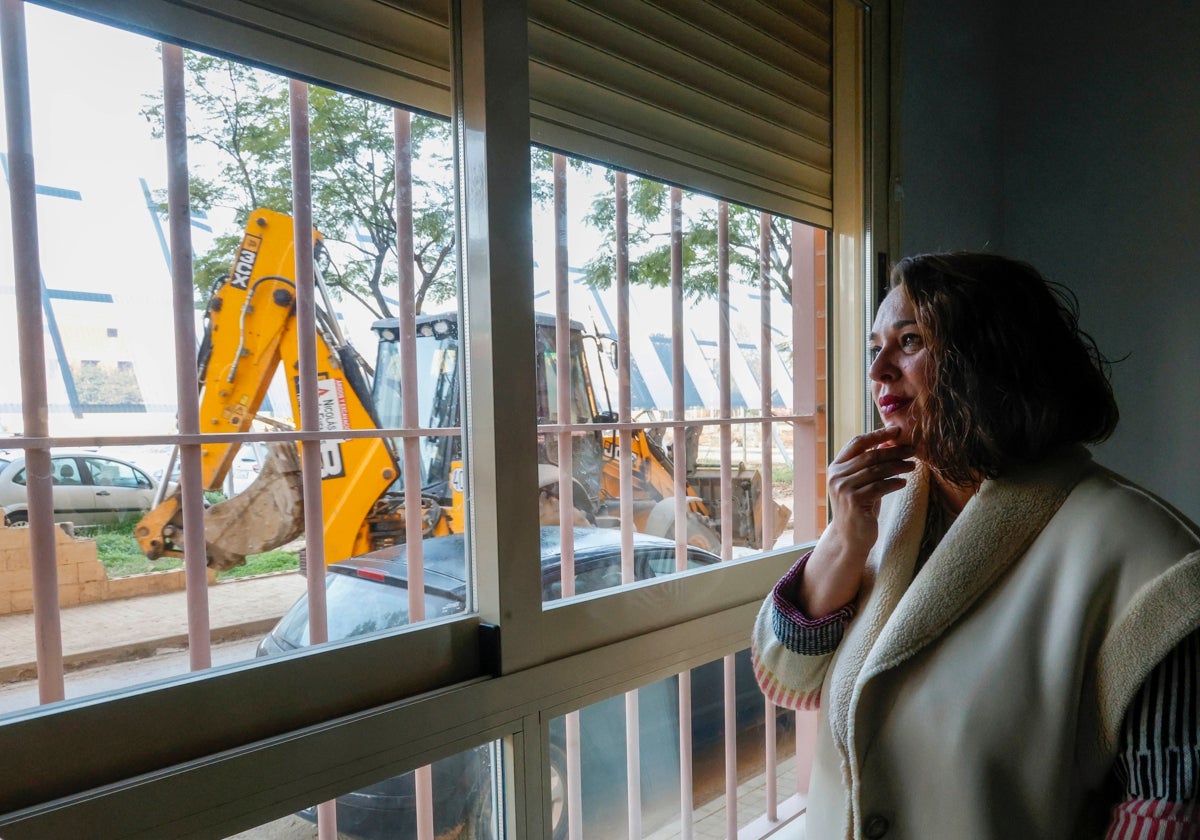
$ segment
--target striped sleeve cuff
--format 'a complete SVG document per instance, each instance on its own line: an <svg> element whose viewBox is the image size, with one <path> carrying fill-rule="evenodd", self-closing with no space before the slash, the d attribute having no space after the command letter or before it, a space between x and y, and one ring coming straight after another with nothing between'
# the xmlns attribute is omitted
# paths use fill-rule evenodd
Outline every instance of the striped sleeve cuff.
<svg viewBox="0 0 1200 840"><path fill-rule="evenodd" d="M1200 815L1194 802L1174 802L1157 799L1130 799L1117 806L1105 840L1193 840L1200 835Z"/></svg>
<svg viewBox="0 0 1200 840"><path fill-rule="evenodd" d="M821 618L811 619L805 615L796 602L796 590L804 568L811 555L811 551L800 559L776 585L772 592L772 626L777 639L790 651L797 654L811 656L822 656L832 653L840 643L847 626L854 615L854 604L849 604Z"/></svg>

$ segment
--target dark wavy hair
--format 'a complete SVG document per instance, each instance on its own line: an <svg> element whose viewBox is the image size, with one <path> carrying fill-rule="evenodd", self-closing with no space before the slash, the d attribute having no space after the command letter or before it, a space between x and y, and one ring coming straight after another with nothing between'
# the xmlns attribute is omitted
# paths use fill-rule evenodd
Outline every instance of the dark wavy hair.
<svg viewBox="0 0 1200 840"><path fill-rule="evenodd" d="M906 257L893 268L890 286L904 290L913 306L931 356L929 394L922 412L926 420L918 431L927 462L952 484L967 485L1000 475L1013 465L1038 461L1054 448L1067 444L1100 442L1111 435L1120 417L1109 379L1110 362L1078 324L1078 300L1067 288L1045 279L1032 265L993 254L960 252Z"/></svg>

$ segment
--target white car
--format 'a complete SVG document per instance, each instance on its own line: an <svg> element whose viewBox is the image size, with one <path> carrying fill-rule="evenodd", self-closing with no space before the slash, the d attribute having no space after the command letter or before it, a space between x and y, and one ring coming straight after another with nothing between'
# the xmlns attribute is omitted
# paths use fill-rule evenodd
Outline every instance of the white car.
<svg viewBox="0 0 1200 840"><path fill-rule="evenodd" d="M151 507L155 493L155 482L144 470L125 461L86 451L75 452L59 451L51 454L51 472L53 487L54 517L56 522L70 522L80 525L114 524L139 517ZM0 503L6 525L20 525L28 522L27 481L24 453L11 451L0 451Z"/></svg>

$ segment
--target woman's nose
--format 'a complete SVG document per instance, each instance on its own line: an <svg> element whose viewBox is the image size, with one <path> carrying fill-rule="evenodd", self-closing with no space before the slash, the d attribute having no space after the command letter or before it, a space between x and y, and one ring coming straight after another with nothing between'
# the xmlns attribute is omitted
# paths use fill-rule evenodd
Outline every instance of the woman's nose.
<svg viewBox="0 0 1200 840"><path fill-rule="evenodd" d="M894 381L898 375L898 371L886 352L880 352L875 357L869 366L868 371L869 378L874 381L881 382Z"/></svg>

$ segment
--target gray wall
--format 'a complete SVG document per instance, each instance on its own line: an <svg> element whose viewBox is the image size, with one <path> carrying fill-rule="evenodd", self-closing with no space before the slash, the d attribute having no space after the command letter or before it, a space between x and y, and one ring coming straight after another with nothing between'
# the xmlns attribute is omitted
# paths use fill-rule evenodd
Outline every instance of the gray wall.
<svg viewBox="0 0 1200 840"><path fill-rule="evenodd" d="M1031 0L1001 4L947 0L904 0L901 36L903 70L899 138L903 189L901 240L903 253L946 248L984 248L1028 260L1079 295L1082 322L1110 358L1128 357L1114 367L1114 383L1123 418L1114 438L1097 449L1098 459L1167 498L1193 519L1200 521L1200 6L1181 0L1145 4L1038 2Z"/></svg>

